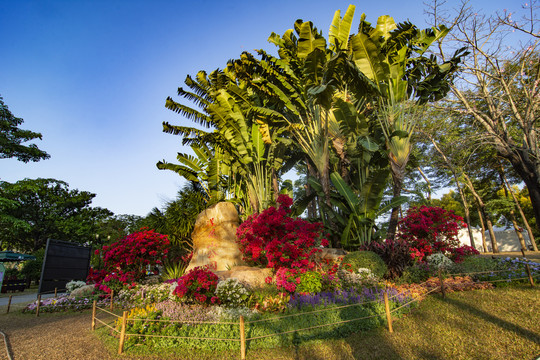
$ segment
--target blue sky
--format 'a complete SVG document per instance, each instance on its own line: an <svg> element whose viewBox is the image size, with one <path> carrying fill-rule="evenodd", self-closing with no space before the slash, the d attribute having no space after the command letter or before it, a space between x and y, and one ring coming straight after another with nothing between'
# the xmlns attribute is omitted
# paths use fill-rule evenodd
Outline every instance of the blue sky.
<svg viewBox="0 0 540 360"><path fill-rule="evenodd" d="M426 27L423 0L366 2L303 0L277 1L174 1L108 0L104 1L54 0L0 0L0 33L2 37L0 54L0 94L15 116L24 118L22 128L43 133L43 140L35 143L52 156L49 160L26 164L12 159L0 160L0 180L12 182L26 178L48 177L66 181L73 188L97 193L93 205L105 207L118 214L146 215L153 207L161 207L166 200L173 199L184 181L171 171L159 171L154 164L160 160L174 161L177 152L185 152L179 137L162 133L162 121L189 126L194 124L164 108L166 96L175 96L186 75L202 70L210 71L223 66L242 52L262 48L270 50L274 47L266 41L271 32L281 34L291 27L296 19L312 20L326 37L335 10L340 9L344 12L351 3L356 5L354 28L362 12L366 13L368 21L375 22L379 15L391 15L397 22L409 20L420 27ZM495 1L475 0L471 4L488 12L519 6L518 0Z"/></svg>

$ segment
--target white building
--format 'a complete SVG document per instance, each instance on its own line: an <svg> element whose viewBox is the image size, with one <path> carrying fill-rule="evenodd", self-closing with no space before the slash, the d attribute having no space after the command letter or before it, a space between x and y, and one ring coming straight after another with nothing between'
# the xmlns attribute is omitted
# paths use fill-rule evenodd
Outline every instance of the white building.
<svg viewBox="0 0 540 360"><path fill-rule="evenodd" d="M521 245L518 237L514 229L509 229L494 227L495 236L497 241L498 248L500 252L517 252L521 251ZM473 228L472 231L476 249L482 253L483 251L483 246L482 242L481 229ZM458 237L461 243L465 245L471 245L468 230L462 228L459 232ZM532 247L527 231L523 231L522 234L525 240L525 244L527 245L527 250L531 249ZM491 238L488 231L486 231L486 240L488 252L492 252L492 247Z"/></svg>

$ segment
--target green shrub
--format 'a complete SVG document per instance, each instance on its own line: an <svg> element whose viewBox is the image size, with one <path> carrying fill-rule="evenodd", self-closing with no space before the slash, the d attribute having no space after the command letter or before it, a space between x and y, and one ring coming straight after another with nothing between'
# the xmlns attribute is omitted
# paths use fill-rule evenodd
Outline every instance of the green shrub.
<svg viewBox="0 0 540 360"><path fill-rule="evenodd" d="M246 305L250 295L248 291L237 279L233 278L229 278L218 283L216 289L215 293L219 299L221 304L225 307L234 308L242 307Z"/></svg>
<svg viewBox="0 0 540 360"><path fill-rule="evenodd" d="M467 273L471 273L491 271L500 270L501 268L500 262L498 260L491 258L475 256L470 256L465 258L463 262L454 265L452 271L452 272Z"/></svg>
<svg viewBox="0 0 540 360"><path fill-rule="evenodd" d="M8 279L14 279L19 278L20 271L15 267L11 267L13 268L6 268L4 276L4 279L10 280Z"/></svg>
<svg viewBox="0 0 540 360"><path fill-rule="evenodd" d="M20 274L26 279L33 281L37 283L40 279L44 256L45 252L45 249L41 249L34 252L33 255L37 258L34 260L25 261L20 271Z"/></svg>
<svg viewBox="0 0 540 360"><path fill-rule="evenodd" d="M133 306L141 307L168 300L172 300L176 298L173 293L177 285L174 281L169 283L165 283L145 285L137 285L130 289L126 288L120 291L117 296L117 300L125 307L135 307Z"/></svg>
<svg viewBox="0 0 540 360"><path fill-rule="evenodd" d="M287 333L279 336L271 336L260 339L247 341L249 349L259 349L291 346L300 343L311 340L319 340L338 339L359 331L372 329L385 324L384 305L380 303L370 303L363 305L346 307L328 308L328 311L319 312L307 311L293 311L289 314L303 313L301 315L276 319L276 314L255 314L246 322L245 332L251 337L263 336L278 333ZM146 314L136 314L137 321L127 321L127 334L159 335L171 337L214 338L239 339L239 324L230 323L231 319L228 315L223 318L225 322L193 324L158 322L150 321L159 318L164 313L157 309ZM125 349L129 351L134 348L142 345L151 351L162 351L168 349L174 349L178 352L183 351L216 351L239 350L239 341L218 341L183 338L169 338L128 336L125 343ZM296 329L314 327L318 328L310 331L292 331ZM343 323L344 321L366 317L365 319ZM188 320L199 320L195 315ZM391 308L398 306L391 302ZM336 325L323 326L331 323ZM321 306L314 309L321 310Z"/></svg>
<svg viewBox="0 0 540 360"><path fill-rule="evenodd" d="M435 253L430 255L426 257L428 264L432 267L438 269L450 269L454 263L454 262L447 257L443 254L439 252L440 253Z"/></svg>
<svg viewBox="0 0 540 360"><path fill-rule="evenodd" d="M434 272L427 263L417 263L413 265L406 268L403 273L399 280L400 283L406 283L411 284L413 283L418 284L426 281L429 277L434 275Z"/></svg>
<svg viewBox="0 0 540 360"><path fill-rule="evenodd" d="M356 252L351 252L344 256L342 264L350 264L352 268L353 272L358 273L358 270L363 268L365 269L369 269L376 277L381 278L385 275L388 269L386 265L380 256L373 252L369 251L354 251Z"/></svg>
<svg viewBox="0 0 540 360"><path fill-rule="evenodd" d="M300 285L299 283L296 289L296 292L301 293L316 293L322 291L322 275L318 272L312 271L308 271L300 275Z"/></svg>

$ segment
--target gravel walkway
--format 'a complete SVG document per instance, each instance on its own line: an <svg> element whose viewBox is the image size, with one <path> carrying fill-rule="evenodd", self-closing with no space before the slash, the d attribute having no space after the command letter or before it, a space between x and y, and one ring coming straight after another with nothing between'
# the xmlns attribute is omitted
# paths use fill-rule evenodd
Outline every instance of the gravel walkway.
<svg viewBox="0 0 540 360"><path fill-rule="evenodd" d="M13 360L39 360L43 359L50 360L98 360L117 359L118 357L110 354L103 345L91 331L91 313L86 311L82 313L66 314L44 314L38 317L27 314L13 313L0 315L0 329L8 336L8 345L11 350ZM8 359L2 337L0 335L0 360Z"/></svg>

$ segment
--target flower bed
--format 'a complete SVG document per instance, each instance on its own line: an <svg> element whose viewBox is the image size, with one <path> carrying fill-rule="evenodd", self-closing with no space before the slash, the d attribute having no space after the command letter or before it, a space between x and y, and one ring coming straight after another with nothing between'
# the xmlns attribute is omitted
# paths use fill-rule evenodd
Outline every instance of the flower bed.
<svg viewBox="0 0 540 360"><path fill-rule="evenodd" d="M246 319L245 326L248 346L253 349L281 346L290 346L299 341L319 339L339 338L360 330L371 329L386 323L382 289L363 289L359 290L338 291L325 293L297 295L288 297L287 309L282 313L262 312L245 308L230 309L216 306L206 307L199 305L189 305L171 301L160 302L152 306L133 309L129 312L126 330L126 334L135 334L143 336L128 336L126 346L142 344L156 348L167 348L221 350L239 349L238 339L240 338L238 320L240 314ZM397 289L393 288L389 293L391 310L411 301L411 297L398 294ZM399 314L407 310L406 306L397 312ZM120 320L116 330L120 329ZM222 341L228 338L232 341Z"/></svg>
<svg viewBox="0 0 540 360"><path fill-rule="evenodd" d="M93 301L97 299L95 297L79 298L73 298L67 295L54 298L48 298L41 301L39 312L49 313L67 311L80 311L92 308ZM22 313L35 313L37 309L37 299L22 309ZM110 300L102 299L98 301L98 306L107 306Z"/></svg>
<svg viewBox="0 0 540 360"><path fill-rule="evenodd" d="M486 271L479 271L471 275L476 281L483 281L492 282L497 286L504 286L509 283L528 283L528 274L526 270L526 265L529 265L529 268L532 274L540 274L540 263L521 258L513 258L508 257L503 259L498 259L493 262L495 266L491 269L483 269Z"/></svg>

